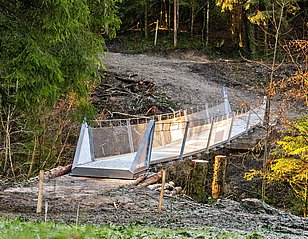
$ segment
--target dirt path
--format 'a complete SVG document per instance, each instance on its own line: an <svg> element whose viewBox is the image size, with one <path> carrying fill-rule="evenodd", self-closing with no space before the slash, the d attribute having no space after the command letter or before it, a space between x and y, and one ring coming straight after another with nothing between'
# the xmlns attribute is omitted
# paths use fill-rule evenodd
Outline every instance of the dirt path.
<svg viewBox="0 0 308 239"><path fill-rule="evenodd" d="M167 56L169 57L152 56L140 54L134 54L130 55L121 53L114 53L108 52L105 58L101 57L103 63L109 71L128 76L134 79L144 79L154 81L160 89L170 96L184 108L203 105L207 102L217 101L221 99L221 87L224 86L228 87L228 94L231 102L238 104L243 102L254 103L263 98L261 90L255 82L262 84L267 75L266 69L260 65L236 61L230 61L210 60L203 56L197 56L191 53L180 53ZM250 80L254 78L254 83Z"/></svg>
<svg viewBox="0 0 308 239"><path fill-rule="evenodd" d="M100 179L90 179L65 176L45 181L44 201L48 203L47 220L72 223L76 221L77 209L79 213L78 218L79 223L89 223L100 224L113 223L127 225L134 224L176 229L188 228L193 229L200 229L211 226L215 232L227 231L245 233L257 232L268 238L308 238L308 233L305 222L300 218L273 208L255 199L247 200L240 202L225 199L212 204L199 204L182 197L165 197L162 215L157 212L159 192L140 187L126 185L131 181ZM21 187L12 187L0 192L0 216L20 217L28 219L37 219L44 220L45 215L36 215L37 182Z"/></svg>

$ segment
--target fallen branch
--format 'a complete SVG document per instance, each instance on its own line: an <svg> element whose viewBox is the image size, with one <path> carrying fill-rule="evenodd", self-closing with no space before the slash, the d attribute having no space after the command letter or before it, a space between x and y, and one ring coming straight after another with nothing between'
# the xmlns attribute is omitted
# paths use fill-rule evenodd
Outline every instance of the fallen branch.
<svg viewBox="0 0 308 239"><path fill-rule="evenodd" d="M148 178L142 183L137 186L145 187L149 185L153 184L157 182L161 179L162 175L161 171L153 175Z"/></svg>
<svg viewBox="0 0 308 239"><path fill-rule="evenodd" d="M44 179L49 179L58 177L69 173L71 170L72 165L70 163L69 165L63 166L59 166L48 171L44 173Z"/></svg>
<svg viewBox="0 0 308 239"><path fill-rule="evenodd" d="M144 175L139 176L135 181L131 183L131 186L137 186L138 185L147 178L147 174L142 174Z"/></svg>

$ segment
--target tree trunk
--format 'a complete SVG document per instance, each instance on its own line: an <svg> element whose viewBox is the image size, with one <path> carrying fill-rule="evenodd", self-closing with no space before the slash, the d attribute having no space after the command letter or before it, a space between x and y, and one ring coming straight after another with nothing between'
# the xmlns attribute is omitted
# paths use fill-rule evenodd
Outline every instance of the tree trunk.
<svg viewBox="0 0 308 239"><path fill-rule="evenodd" d="M159 19L159 23L162 24L163 20L163 0L161 0L160 3L160 10Z"/></svg>
<svg viewBox="0 0 308 239"><path fill-rule="evenodd" d="M169 29L169 25L168 24L169 18L167 4L166 0L164 0L164 12L165 22L165 26L168 30Z"/></svg>
<svg viewBox="0 0 308 239"><path fill-rule="evenodd" d="M242 7L241 5L237 5L237 14L236 14L238 18L238 46L241 48L243 48L244 44L243 43L243 14Z"/></svg>
<svg viewBox="0 0 308 239"><path fill-rule="evenodd" d="M144 27L145 39L148 39L148 1L146 0L144 0L144 15L145 13L144 20Z"/></svg>
<svg viewBox="0 0 308 239"><path fill-rule="evenodd" d="M174 48L178 47L177 46L177 19L178 13L177 15L178 6L177 8L178 2L178 0L174 0Z"/></svg>
<svg viewBox="0 0 308 239"><path fill-rule="evenodd" d="M210 47L209 46L209 29L210 13L210 0L207 1L206 16L206 48Z"/></svg>
<svg viewBox="0 0 308 239"><path fill-rule="evenodd" d="M36 154L38 139L37 135L34 136L34 141L33 150L32 152L30 166L28 172L28 178L31 177L31 176L33 172L33 168L36 162Z"/></svg>
<svg viewBox="0 0 308 239"><path fill-rule="evenodd" d="M212 198L216 199L223 195L225 193L226 189L226 174L227 164L227 160L226 156L218 155L216 156L215 157L214 168L212 186Z"/></svg>
<svg viewBox="0 0 308 239"><path fill-rule="evenodd" d="M168 2L168 34L170 34L171 22L171 5L169 0Z"/></svg>
<svg viewBox="0 0 308 239"><path fill-rule="evenodd" d="M185 193L197 201L203 203L207 202L208 198L207 191L207 181L208 163L210 162L203 160L192 160L191 169L186 184Z"/></svg>
<svg viewBox="0 0 308 239"><path fill-rule="evenodd" d="M194 28L195 12L195 0L192 0L191 3L191 21L190 32L192 38L193 36Z"/></svg>
<svg viewBox="0 0 308 239"><path fill-rule="evenodd" d="M236 43L235 36L236 28L235 24L236 24L235 18L235 14L234 10L232 11L231 12L231 34L232 44L231 42L232 47L235 47Z"/></svg>

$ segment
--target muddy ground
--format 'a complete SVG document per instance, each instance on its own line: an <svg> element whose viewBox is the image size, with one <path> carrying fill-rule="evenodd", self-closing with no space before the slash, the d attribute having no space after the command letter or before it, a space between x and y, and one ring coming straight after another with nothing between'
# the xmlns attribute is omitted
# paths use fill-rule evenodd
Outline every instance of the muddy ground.
<svg viewBox="0 0 308 239"><path fill-rule="evenodd" d="M159 192L136 186L129 186L130 181L125 180L95 179L72 177L68 175L46 181L44 201L48 204L47 217L44 212L40 215L35 213L37 198L37 181L17 186L2 188L0 192L0 216L20 217L28 219L44 219L71 223L82 222L99 224L116 223L128 225L133 224L169 228L186 228L201 229L207 227L213 227L213 231L220 232L225 230L245 233L255 231L260 232L267 238L308 238L307 224L303 219L281 210L276 209L255 199L246 199L261 196L257 185L261 183L246 184L243 175L245 171L261 164L253 159L244 157L233 152L223 152L230 158L228 166L228 180L229 189L228 194L224 199L206 204L199 204L184 196L164 197L164 211L159 215L157 208L159 197ZM210 59L206 56L195 52L177 52L163 56L153 56L138 54L131 55L109 52L102 61L110 73L137 80L155 81L158 91L174 99L180 108L201 106L205 103L221 99L220 86L228 86L228 93L231 103L235 106L255 104L263 98L263 85L269 71L266 66L250 62L214 59Z"/></svg>
<svg viewBox="0 0 308 239"><path fill-rule="evenodd" d="M107 53L106 57L101 60L109 71L124 75L137 80L149 80L156 83L159 90L165 93L177 102L182 109L191 107L200 106L214 101L221 100L221 87L225 85L228 89L228 93L230 101L235 107L242 103L253 104L264 98L263 86L268 74L268 69L266 66L254 63L234 60L208 59L206 55L200 54L197 52L190 51L188 52L175 52L167 55L153 56L139 54Z"/></svg>
<svg viewBox="0 0 308 239"><path fill-rule="evenodd" d="M165 197L163 205L163 211L160 215L157 211L159 199L159 192L147 188L129 185L130 181L110 179L92 179L72 177L67 175L44 182L44 195L44 203L43 211L45 211L47 201L48 207L47 214L36 214L37 192L37 183L31 183L26 186L8 188L0 192L0 215L5 216L39 220L48 220L75 224L76 222L81 223L106 224L113 223L127 225L138 225L177 229L189 228L198 229L212 227L213 234L224 231L235 232L243 234L257 232L267 238L308 238L307 225L303 219L273 208L256 199L244 199L239 202L229 199L223 199L210 204L199 204L184 196Z"/></svg>

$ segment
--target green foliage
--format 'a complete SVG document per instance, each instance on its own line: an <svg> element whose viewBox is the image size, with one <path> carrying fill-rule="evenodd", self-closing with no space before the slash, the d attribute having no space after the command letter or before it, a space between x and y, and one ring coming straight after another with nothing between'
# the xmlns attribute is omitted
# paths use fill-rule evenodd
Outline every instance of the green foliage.
<svg viewBox="0 0 308 239"><path fill-rule="evenodd" d="M117 8L115 4L117 0L102 1L98 0L61 0L53 1L49 0L27 1L18 0L16 1L0 0L0 128L0 138L5 138L5 142L0 142L0 161L4 163L0 166L1 174L7 175L7 165L10 164L11 171L14 175L14 168L21 170L31 163L23 160L31 160L40 166L42 162L57 157L58 152L52 152L56 144L60 143L63 131L60 126L54 130L53 120L67 127L68 114L72 114L71 109L87 109L89 104L88 97L91 89L99 77L97 66L101 64L98 57L98 53L103 53L105 46L104 38L100 34L104 32L111 37L115 35L115 31L119 26L120 22L116 15ZM52 112L61 100L70 102L69 110L55 115ZM54 135L52 139L47 139L49 130L59 135ZM73 106L70 100L66 100L73 96ZM45 153L44 148L49 149ZM65 149L59 149L61 153ZM46 117L55 117L51 119Z"/></svg>
<svg viewBox="0 0 308 239"><path fill-rule="evenodd" d="M258 238L258 239L265 238L260 234L255 232L251 233L240 232L218 232L209 228L201 230L176 230L135 226L127 226L113 225L97 227L89 225L72 225L60 224L49 222L44 223L40 222L23 221L18 219L12 220L4 219L0 219L0 239L30 239L34 238L47 239L69 239L73 238L84 239L115 238L129 239L132 238L145 238L152 239L163 238L168 239L179 238L177 239L186 238L194 238L231 239Z"/></svg>
<svg viewBox="0 0 308 239"><path fill-rule="evenodd" d="M244 175L248 181L257 176L264 177L268 183L275 182L288 183L293 191L301 201L302 209L304 209L304 214L306 214L308 199L308 151L308 116L304 115L299 119L295 121L287 128L288 130L287 135L281 140L277 142L277 147L270 153L273 159L270 163L268 172L264 172L260 170L252 170Z"/></svg>
<svg viewBox="0 0 308 239"><path fill-rule="evenodd" d="M158 35L157 46L155 47L153 43L154 41L154 34L149 34L148 40L139 34L128 34L124 40L123 38L124 44L125 42L123 51L128 53L155 52L162 53L166 51L174 51L173 40L173 36L164 34L164 32L159 32ZM200 38L196 37L191 38L189 34L182 33L179 38L178 43L177 50L190 49L194 49L205 50L205 47Z"/></svg>
<svg viewBox="0 0 308 239"><path fill-rule="evenodd" d="M267 177L269 181L283 181L288 182L298 197L302 199L305 204L307 195L308 179L308 116L303 116L302 118L294 122L289 128L289 135L285 136L283 140L277 142L277 148L273 151L273 155L275 158L271 164L269 173Z"/></svg>

